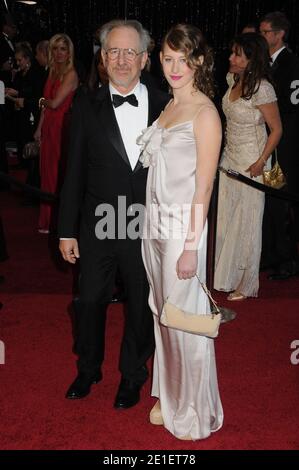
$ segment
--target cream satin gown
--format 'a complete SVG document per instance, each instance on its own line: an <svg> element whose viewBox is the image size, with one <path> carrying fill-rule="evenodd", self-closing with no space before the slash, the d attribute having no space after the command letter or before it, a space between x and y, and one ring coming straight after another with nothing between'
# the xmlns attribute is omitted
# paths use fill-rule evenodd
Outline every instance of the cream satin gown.
<svg viewBox="0 0 299 470"><path fill-rule="evenodd" d="M189 280L178 280L176 272L176 263L183 250L189 222L190 208L195 189L196 153L196 145L193 130L193 121L187 121L167 129L159 127L157 120L143 134L138 140L143 150L141 160L144 166L149 168L146 195L146 210L142 248L142 253L150 287L149 304L154 315L156 349L154 361L152 395L160 399L161 409L165 428L178 438L190 435L193 440L207 438L211 432L216 431L223 425L223 412L218 389L214 345L213 339L168 328L159 324L159 317L162 311L164 300L169 296L172 303L192 313L209 313L209 303L196 277ZM205 282L206 266L207 227L205 225L198 249L198 273L201 280Z"/></svg>

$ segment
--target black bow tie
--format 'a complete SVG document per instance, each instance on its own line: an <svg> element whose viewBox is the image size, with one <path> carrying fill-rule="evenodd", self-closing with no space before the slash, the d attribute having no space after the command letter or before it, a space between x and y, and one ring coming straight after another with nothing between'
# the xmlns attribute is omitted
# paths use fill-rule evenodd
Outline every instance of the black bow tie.
<svg viewBox="0 0 299 470"><path fill-rule="evenodd" d="M136 94L132 94L127 96L123 96L116 94L112 94L112 102L115 108L119 107L120 106L125 102L127 102L133 106L138 107L138 101L135 95Z"/></svg>

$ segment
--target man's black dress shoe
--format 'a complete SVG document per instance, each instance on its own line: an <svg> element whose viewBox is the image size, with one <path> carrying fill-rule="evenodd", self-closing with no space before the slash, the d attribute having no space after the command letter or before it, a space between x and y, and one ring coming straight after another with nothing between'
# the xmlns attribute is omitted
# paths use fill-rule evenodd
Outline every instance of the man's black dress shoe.
<svg viewBox="0 0 299 470"><path fill-rule="evenodd" d="M5 279L4 276L0 275L0 284L4 283Z"/></svg>
<svg viewBox="0 0 299 470"><path fill-rule="evenodd" d="M118 409L126 409L131 407L135 405L139 402L140 398L140 390L143 384L138 384L122 377L119 387L114 403L114 407Z"/></svg>
<svg viewBox="0 0 299 470"><path fill-rule="evenodd" d="M79 399L83 398L89 394L90 392L91 385L96 384L102 379L102 375L100 371L99 373L91 377L83 373L79 373L75 380L71 385L68 390L66 394L66 398L69 399Z"/></svg>
<svg viewBox="0 0 299 470"><path fill-rule="evenodd" d="M270 280L284 280L288 279L292 275L289 271L285 270L278 270L276 271L275 271L267 277Z"/></svg>
<svg viewBox="0 0 299 470"><path fill-rule="evenodd" d="M268 277L269 280L284 280L297 275L299 274L299 265L298 261L294 260L290 260L279 267L275 270Z"/></svg>

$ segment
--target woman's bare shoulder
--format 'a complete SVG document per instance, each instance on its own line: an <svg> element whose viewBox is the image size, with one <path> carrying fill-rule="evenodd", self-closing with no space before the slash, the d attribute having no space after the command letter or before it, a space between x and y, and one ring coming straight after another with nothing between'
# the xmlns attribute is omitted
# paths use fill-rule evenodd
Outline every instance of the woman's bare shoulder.
<svg viewBox="0 0 299 470"><path fill-rule="evenodd" d="M77 72L76 72L75 68L71 68L65 73L63 77L63 81L77 80L78 78Z"/></svg>
<svg viewBox="0 0 299 470"><path fill-rule="evenodd" d="M200 93L197 97L194 103L195 111L196 116L204 112L205 114L210 112L215 113L215 112L218 114L217 108L216 107L212 100L204 94Z"/></svg>
<svg viewBox="0 0 299 470"><path fill-rule="evenodd" d="M219 114L217 109L214 103L206 95L202 95L198 101L197 106L197 111L194 117L194 129L195 133L204 134L209 128L213 128L217 133L221 130L221 122Z"/></svg>

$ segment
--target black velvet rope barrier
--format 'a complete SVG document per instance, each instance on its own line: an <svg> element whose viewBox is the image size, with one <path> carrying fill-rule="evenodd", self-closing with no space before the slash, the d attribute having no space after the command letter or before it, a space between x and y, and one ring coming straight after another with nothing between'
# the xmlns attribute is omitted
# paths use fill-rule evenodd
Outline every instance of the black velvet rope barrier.
<svg viewBox="0 0 299 470"><path fill-rule="evenodd" d="M227 175L227 176L237 180L265 193L278 198L295 202L299 202L299 196L290 192L269 187L252 179L245 176L234 170L230 169L225 169L221 166L217 169ZM0 172L0 180L18 187L22 189L27 192L29 192L39 199L50 201L55 201L59 198L57 195L43 191L26 183L21 182L15 178L5 173Z"/></svg>
<svg viewBox="0 0 299 470"><path fill-rule="evenodd" d="M26 192L30 193L36 197L36 198L44 200L50 202L55 201L59 198L55 194L42 191L40 189L30 185L29 184L20 182L19 180L5 173L1 172L0 173L0 180L1 180L9 184L11 184L22 189Z"/></svg>
<svg viewBox="0 0 299 470"><path fill-rule="evenodd" d="M221 165L218 169L210 204L210 208L208 216L209 221L208 230L208 239L207 260L206 283L209 289L213 289L215 255L216 237L217 217L218 195L219 175L220 171L224 173L229 177L239 181L265 193L275 197L290 201L299 202L299 196L288 192L284 190L280 190L269 187L243 175L236 171L231 169L224 169Z"/></svg>
<svg viewBox="0 0 299 470"><path fill-rule="evenodd" d="M278 198L295 202L299 202L299 196L295 194L281 189L279 190L265 185L245 176L234 170L230 169L225 169L220 166L218 171L221 171L229 177L236 179L241 182L253 187L258 190L265 192L265 193Z"/></svg>

